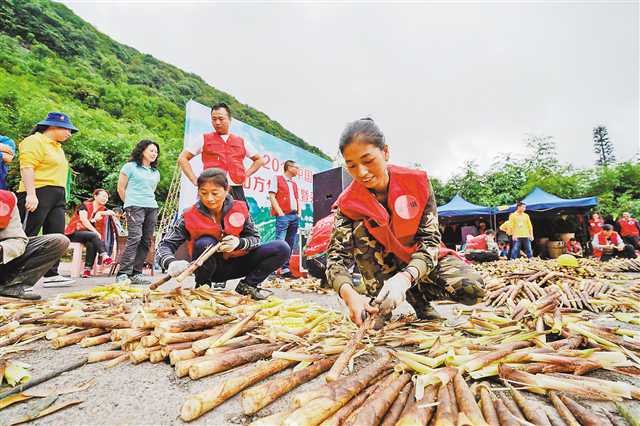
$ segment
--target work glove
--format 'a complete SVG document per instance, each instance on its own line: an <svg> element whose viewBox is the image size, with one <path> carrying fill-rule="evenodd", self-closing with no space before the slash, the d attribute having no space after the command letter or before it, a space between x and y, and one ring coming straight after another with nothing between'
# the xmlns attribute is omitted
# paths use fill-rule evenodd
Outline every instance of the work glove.
<svg viewBox="0 0 640 426"><path fill-rule="evenodd" d="M231 235L227 235L221 239L221 244L219 247L219 251L222 252L231 252L235 250L239 245L240 241L238 237Z"/></svg>
<svg viewBox="0 0 640 426"><path fill-rule="evenodd" d="M174 278L181 274L183 272L188 268L189 264L189 262L185 260L176 260L172 262L168 266L167 270L167 274Z"/></svg>
<svg viewBox="0 0 640 426"><path fill-rule="evenodd" d="M374 302L380 307L380 312L382 315L389 313L406 300L406 292L411 286L411 273L403 271L396 274L389 279L384 281L383 287L381 289Z"/></svg>

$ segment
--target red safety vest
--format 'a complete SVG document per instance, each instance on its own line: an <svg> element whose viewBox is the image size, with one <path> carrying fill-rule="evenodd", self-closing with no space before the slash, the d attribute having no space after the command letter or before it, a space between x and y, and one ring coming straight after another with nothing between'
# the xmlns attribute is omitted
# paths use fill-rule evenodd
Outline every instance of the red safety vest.
<svg viewBox="0 0 640 426"><path fill-rule="evenodd" d="M391 217L386 209L364 185L354 181L346 188L335 203L343 214L353 220L361 220L370 234L389 252L393 253L404 262L408 263L416 249L415 236L429 197L429 184L427 174L423 171L390 165L388 169L390 179L387 204L391 207Z"/></svg>
<svg viewBox="0 0 640 426"><path fill-rule="evenodd" d="M275 193L275 197L278 204L284 213L287 214L293 211L293 207L290 198L288 185L286 179L281 175L277 175L277 192ZM300 209L299 200L299 196L298 187L295 182L291 181L293 185L294 194L295 196L296 204ZM276 216L277 214L274 208L272 206L271 211L271 215Z"/></svg>
<svg viewBox="0 0 640 426"><path fill-rule="evenodd" d="M638 222L635 218L631 218L628 220L620 219L618 222L620 226L620 235L624 237L636 237L640 236L640 231L638 228Z"/></svg>
<svg viewBox="0 0 640 426"><path fill-rule="evenodd" d="M579 253L581 248L579 243L577 241L573 244L569 243L571 242L567 240L565 243L565 245L567 253L571 254L575 254Z"/></svg>
<svg viewBox="0 0 640 426"><path fill-rule="evenodd" d="M598 233L602 231L602 225L604 224L604 220L600 218L598 220L590 219L589 222L589 232L592 239L597 233Z"/></svg>
<svg viewBox="0 0 640 426"><path fill-rule="evenodd" d="M246 203L242 201L233 201L231 208L226 213L223 219L223 228L216 222L214 218L200 211L196 205L187 210L183 213L183 217L186 229L190 236L188 247L189 255L193 255L193 247L196 240L203 236L210 236L219 241L222 237L222 232L239 237L249 216L249 212ZM247 253L245 250L237 250L230 253L225 253L225 258L241 256Z"/></svg>
<svg viewBox="0 0 640 426"><path fill-rule="evenodd" d="M617 246L619 244L620 238L617 232L613 231L610 236L609 239L611 243L612 244ZM607 243L607 239L603 232L599 232L601 233L597 234L598 241L600 245L606 245ZM603 253L602 251L597 249L594 246L593 250L596 257L601 257Z"/></svg>
<svg viewBox="0 0 640 426"><path fill-rule="evenodd" d="M482 234L474 237L469 235L468 234L465 250L484 250L484 251L488 250L488 246L486 240L486 234Z"/></svg>
<svg viewBox="0 0 640 426"><path fill-rule="evenodd" d="M240 137L230 133L226 143L217 132L204 134L204 142L202 152L202 161L204 169L215 167L227 171L233 183L240 184L244 183L246 176L245 170L243 162L246 155L246 150L244 144L244 140Z"/></svg>
<svg viewBox="0 0 640 426"><path fill-rule="evenodd" d="M4 190L0 190L0 229L5 229L9 225L13 211L16 205L16 197L12 192Z"/></svg>
<svg viewBox="0 0 640 426"><path fill-rule="evenodd" d="M70 221L66 227L64 231L64 235L70 235L77 231L86 231L88 230L81 222L78 209L76 208L72 217ZM97 212L106 210L105 206L100 206L95 212L94 209L93 200L88 200L83 203L87 211L88 219L91 220ZM104 237L104 227L105 217L96 222L95 225L96 230Z"/></svg>

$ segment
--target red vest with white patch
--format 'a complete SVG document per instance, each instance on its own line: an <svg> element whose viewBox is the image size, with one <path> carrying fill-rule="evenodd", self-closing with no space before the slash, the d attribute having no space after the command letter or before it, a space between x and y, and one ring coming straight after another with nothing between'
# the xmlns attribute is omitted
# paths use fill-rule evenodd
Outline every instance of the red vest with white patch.
<svg viewBox="0 0 640 426"><path fill-rule="evenodd" d="M631 218L628 220L620 219L618 222L620 226L620 235L624 237L636 237L640 236L640 231L638 228L638 222L635 218Z"/></svg>
<svg viewBox="0 0 640 426"><path fill-rule="evenodd" d="M12 192L4 190L0 190L0 229L5 229L9 224L11 219L12 213L16 205L16 197Z"/></svg>
<svg viewBox="0 0 640 426"><path fill-rule="evenodd" d="M64 235L70 235L77 231L86 231L88 230L81 222L78 209L76 209L70 221L66 227L64 231ZM100 206L94 211L93 201L90 200L83 202L86 209L89 221L91 220L97 212L106 210L105 206ZM95 223L95 228L104 236L104 217Z"/></svg>
<svg viewBox="0 0 640 426"><path fill-rule="evenodd" d="M355 180L346 188L335 203L343 214L353 220L361 220L369 233L389 252L393 253L404 262L408 263L416 249L415 236L429 197L429 184L426 172L390 165L388 169L389 175L388 204L392 213L391 217L386 209L365 186Z"/></svg>
<svg viewBox="0 0 640 426"><path fill-rule="evenodd" d="M293 211L293 206L290 197L289 189L288 184L286 180L283 175L277 175L277 191L275 195L276 200L278 204L284 213L288 214ZM295 182L291 181L293 187L293 191L295 196L296 204L299 209L299 196L298 187ZM271 211L271 215L276 216L277 214L274 208L272 206Z"/></svg>
<svg viewBox="0 0 640 426"><path fill-rule="evenodd" d="M186 230L188 231L190 237L188 245L189 254L193 256L193 248L195 241L204 236L210 236L220 241L223 236L223 232L228 235L232 235L239 237L249 216L249 212L246 203L241 201L233 201L231 207L226 213L223 219L224 228L212 217L200 211L196 205L185 211L183 215ZM226 257L235 257L244 255L247 252L243 250L237 250L230 253L225 253Z"/></svg>
<svg viewBox="0 0 640 426"><path fill-rule="evenodd" d="M202 152L202 157L203 169L215 167L227 171L230 177L233 182L240 185L244 183L246 176L245 170L243 162L246 155L246 150L244 144L244 140L238 136L230 134L226 142L222 138L217 132L204 134L204 142Z"/></svg>
<svg viewBox="0 0 640 426"><path fill-rule="evenodd" d="M604 225L604 220L600 218L596 220L592 219L589 220L589 232L591 237L595 236L598 233L602 231L602 225Z"/></svg>
<svg viewBox="0 0 640 426"><path fill-rule="evenodd" d="M486 234L482 234L474 237L469 235L468 234L465 250L484 250L484 251L488 250L488 246L486 240Z"/></svg>
<svg viewBox="0 0 640 426"><path fill-rule="evenodd" d="M619 234L615 232L612 232L609 238L610 242L614 245L618 246L620 239ZM601 233L597 234L598 242L601 246L603 245L607 245L607 239L603 232L599 232ZM601 257L603 253L602 251L597 249L594 246L593 250L596 257Z"/></svg>

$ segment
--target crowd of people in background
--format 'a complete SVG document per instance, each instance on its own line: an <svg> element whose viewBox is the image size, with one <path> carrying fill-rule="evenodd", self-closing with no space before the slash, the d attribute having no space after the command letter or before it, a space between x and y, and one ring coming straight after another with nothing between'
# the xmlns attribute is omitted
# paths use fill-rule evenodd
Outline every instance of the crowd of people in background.
<svg viewBox="0 0 640 426"><path fill-rule="evenodd" d="M640 247L640 223L626 211L615 224L605 223L596 212L584 225L582 216L558 215L552 233L544 222L532 221L523 202L517 203L515 212L498 222L494 231L483 220L461 224L438 224L434 197L425 174L388 164L389 148L379 127L369 118L350 123L341 136L339 148L354 182L339 198L327 260L327 280L347 303L353 320L359 323L362 313L371 311L368 295L391 301L394 306L405 299L396 288L419 289L405 294L423 318L429 317L427 298L449 297L469 303L481 294L479 278L464 266L460 252L469 261L483 262L506 258L549 256L545 242L550 236L565 235L561 251L579 257L591 253L603 261L616 257L634 258ZM284 162L283 173L271 180L268 195L275 226L275 241L261 243L246 202L242 183L264 165L263 156L241 137L230 132L232 110L222 102L211 107L212 131L187 146L176 161L186 177L197 187L197 202L178 216L155 249L153 245L159 207L155 195L161 177L158 168L160 145L152 140L140 140L133 149L129 160L120 170L116 192L123 202L128 233L126 244L119 257L117 282L149 283L142 271L150 253L155 253L157 264L174 278L186 270L190 261L176 258L180 246L185 243L192 259L214 245L218 251L195 273L196 285L211 284L222 288L228 279L241 278L237 291L259 300L267 297L259 285L274 272L286 278L292 276L291 255L296 246L301 213L300 192L295 179L300 169L293 159ZM111 265L116 259L105 241L113 231L117 213L107 208L110 192L99 187L74 210L67 225L65 216L71 174L63 146L77 130L65 113L51 112L17 145L10 139L0 135L0 295L38 299L29 288L44 276L43 286L68 286L73 280L58 273L59 261L71 241L87 247L82 277L90 277L95 264ZM19 153L20 182L16 194L6 190L8 167ZM352 264L357 264L363 280L359 285L346 278ZM432 293L450 282L462 283L454 294ZM189 161L201 155L204 171L197 176ZM538 246L534 245L534 226L539 233Z"/></svg>

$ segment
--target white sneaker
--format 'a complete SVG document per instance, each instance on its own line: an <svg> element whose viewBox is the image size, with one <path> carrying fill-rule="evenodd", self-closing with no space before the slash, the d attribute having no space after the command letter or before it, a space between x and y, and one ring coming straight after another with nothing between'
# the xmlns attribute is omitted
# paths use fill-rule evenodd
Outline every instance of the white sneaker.
<svg viewBox="0 0 640 426"><path fill-rule="evenodd" d="M73 279L59 275L55 275L57 276L44 277L43 283L43 287L47 288L64 287L70 287L75 281Z"/></svg>

